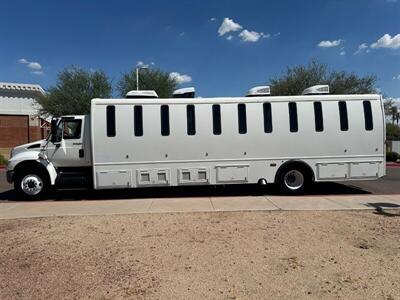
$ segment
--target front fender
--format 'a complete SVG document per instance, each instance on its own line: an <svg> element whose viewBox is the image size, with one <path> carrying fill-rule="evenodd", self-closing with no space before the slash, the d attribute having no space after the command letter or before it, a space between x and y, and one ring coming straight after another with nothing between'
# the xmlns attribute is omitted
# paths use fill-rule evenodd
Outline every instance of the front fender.
<svg viewBox="0 0 400 300"><path fill-rule="evenodd" d="M36 151L25 151L20 153L19 153L14 156L9 160L8 159L7 167L7 171L10 172L14 171L17 166L22 163L31 162L35 162L41 164L47 171L50 179L51 185L54 185L57 177L57 172L53 164L46 159L38 156L40 152Z"/></svg>
<svg viewBox="0 0 400 300"><path fill-rule="evenodd" d="M7 171L13 171L18 164L25 161L35 161L39 162L39 152L37 151L26 151L18 153L8 160L7 167Z"/></svg>

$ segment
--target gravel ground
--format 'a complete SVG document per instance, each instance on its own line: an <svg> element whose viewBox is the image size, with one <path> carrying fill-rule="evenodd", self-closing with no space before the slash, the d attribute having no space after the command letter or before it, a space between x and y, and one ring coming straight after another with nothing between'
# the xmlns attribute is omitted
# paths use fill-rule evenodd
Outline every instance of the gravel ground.
<svg viewBox="0 0 400 300"><path fill-rule="evenodd" d="M371 211L329 212L274 212L167 214L143 214L115 216L59 217L0 221L0 299L88 298L103 299L129 298L142 299L278 299L400 299L400 216L379 215Z"/></svg>

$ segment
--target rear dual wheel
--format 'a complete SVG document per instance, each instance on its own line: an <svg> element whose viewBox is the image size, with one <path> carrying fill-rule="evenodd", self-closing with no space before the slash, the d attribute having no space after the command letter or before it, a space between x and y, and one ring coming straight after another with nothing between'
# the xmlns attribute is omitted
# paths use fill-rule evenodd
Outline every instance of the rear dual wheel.
<svg viewBox="0 0 400 300"><path fill-rule="evenodd" d="M286 194L295 195L303 194L311 181L311 178L309 172L307 172L305 168L300 166L295 165L293 166L289 166L280 171L278 175L277 180L281 190Z"/></svg>

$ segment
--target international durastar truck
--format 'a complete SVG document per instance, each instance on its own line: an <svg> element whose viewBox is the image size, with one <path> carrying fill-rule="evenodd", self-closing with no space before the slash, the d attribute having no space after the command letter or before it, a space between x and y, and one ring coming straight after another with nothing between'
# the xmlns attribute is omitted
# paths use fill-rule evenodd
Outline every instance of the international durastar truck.
<svg viewBox="0 0 400 300"><path fill-rule="evenodd" d="M278 183L285 193L300 194L311 181L338 181L376 179L385 175L385 137L384 114L381 96L373 94L359 95L326 95L327 87L316 86L297 96L269 96L253 90L248 97L206 98L182 98L158 99L151 92L124 99L92 99L90 116L64 116L51 121L51 133L47 139L13 148L7 168L7 178L19 194L28 198L36 198L55 188L90 187L97 189L138 188L142 187L260 183Z"/></svg>

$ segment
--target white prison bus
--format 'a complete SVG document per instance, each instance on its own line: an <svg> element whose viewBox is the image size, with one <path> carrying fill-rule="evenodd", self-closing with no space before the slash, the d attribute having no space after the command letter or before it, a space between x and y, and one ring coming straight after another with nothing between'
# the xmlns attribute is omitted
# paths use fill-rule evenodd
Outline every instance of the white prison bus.
<svg viewBox="0 0 400 300"><path fill-rule="evenodd" d="M52 122L52 136L32 150L33 143L16 147L8 165L7 179L14 183L16 190L27 197L35 197L45 192L49 187L72 182L82 185L88 182L96 189L138 188L145 187L259 183L278 183L285 193L298 194L303 192L308 183L322 181L370 180L385 176L385 137L384 114L381 96L373 94L359 95L331 95L267 96L253 92L250 97L202 98L182 98L160 99L137 97L122 99L92 99L90 116L66 116ZM72 123L72 140L66 129L71 128Z"/></svg>

